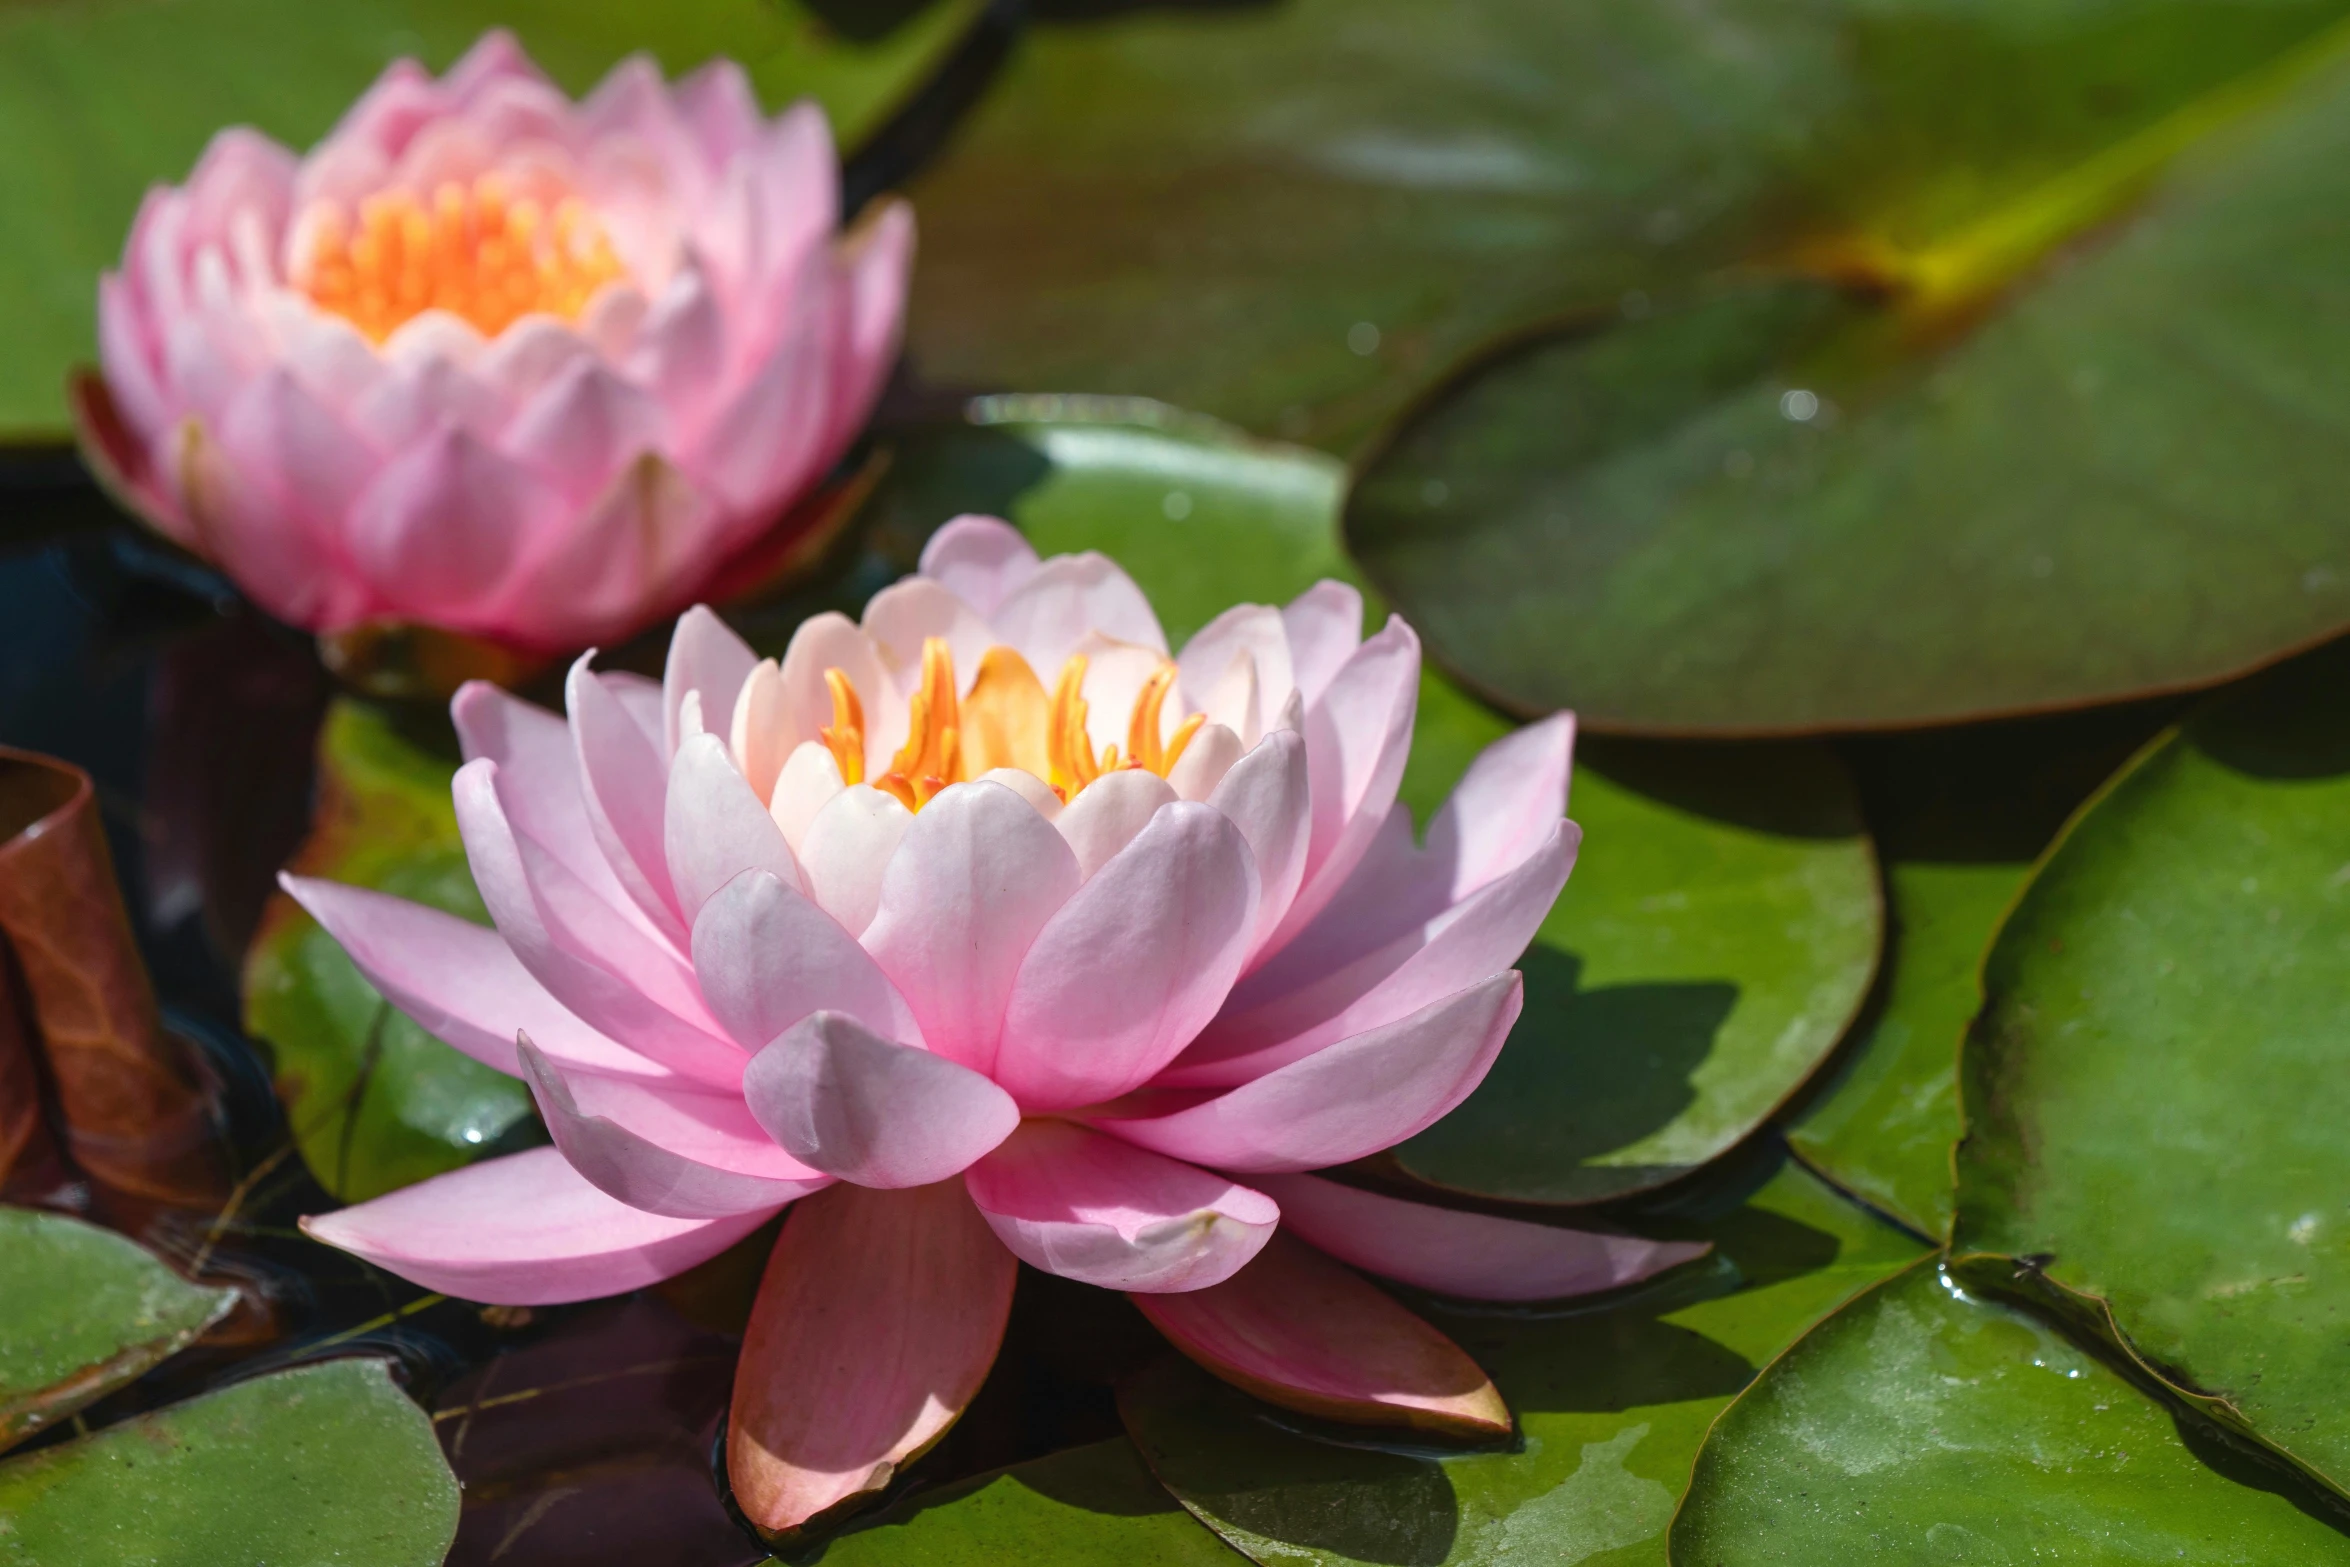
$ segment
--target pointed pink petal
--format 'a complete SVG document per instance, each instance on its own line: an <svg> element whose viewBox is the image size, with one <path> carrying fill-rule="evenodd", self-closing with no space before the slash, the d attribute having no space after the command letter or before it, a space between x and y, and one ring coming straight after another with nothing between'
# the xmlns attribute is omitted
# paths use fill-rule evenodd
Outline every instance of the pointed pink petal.
<svg viewBox="0 0 2350 1567"><path fill-rule="evenodd" d="M931 536L920 556L919 573L940 583L984 616L991 616L1004 598L1033 575L1039 564L1038 555L1016 529L998 518L965 513L950 520Z"/></svg>
<svg viewBox="0 0 2350 1567"><path fill-rule="evenodd" d="M324 553L333 554L333 543L355 501L383 465L376 451L288 373L277 368L249 383L228 407L220 428L220 446L227 459L253 478L265 477L269 489L287 509L280 525L288 530L307 530Z"/></svg>
<svg viewBox="0 0 2350 1567"><path fill-rule="evenodd" d="M704 905L693 934L694 960L710 1009L745 1050L758 1051L813 1012L827 1010L848 1014L885 1036L916 1046L923 1038L905 1001L865 950L829 915L773 875L753 871L730 882Z"/></svg>
<svg viewBox="0 0 2350 1567"><path fill-rule="evenodd" d="M752 1522L772 1534L793 1532L819 1515L879 1491L951 1427L984 1380L1003 1337L1017 1271L1015 1261L984 1225L957 1182L885 1193L841 1184L796 1206L769 1261L743 1343L728 1426L728 1473L735 1499Z"/></svg>
<svg viewBox="0 0 2350 1567"><path fill-rule="evenodd" d="M1511 1431L1511 1415L1488 1377L1455 1343L1383 1293L1298 1240L1281 1234L1233 1278L1213 1288L1176 1295L1136 1295L1133 1301L1178 1349L1221 1379L1272 1403L1318 1417L1351 1423L1403 1427L1474 1439L1504 1436Z"/></svg>
<svg viewBox="0 0 2350 1567"><path fill-rule="evenodd" d="M666 972L675 962L609 905L601 902L527 835L515 833L502 802L496 763L484 759L467 763L455 776L452 795L471 870L499 932L524 968L581 1021L666 1067L721 1088L737 1085L744 1053L678 1007L703 1012L691 975ZM662 996L647 994L646 984L658 984Z"/></svg>
<svg viewBox="0 0 2350 1567"><path fill-rule="evenodd" d="M1429 1005L1399 1021L1343 1040L1211 1099L1153 1117L1101 1120L1102 1129L1143 1147L1213 1167L1243 1172L1297 1171L1331 1167L1387 1149L1424 1129L1457 1105L1484 1078L1523 1005L1520 976L1511 970Z"/></svg>
<svg viewBox="0 0 2350 1567"><path fill-rule="evenodd" d="M768 811L796 856L804 849L819 813L845 788L837 761L821 742L808 741L794 749L777 777ZM870 919L870 899L866 899L859 928ZM878 861L873 874L872 898L878 898ZM895 835L889 841L889 849L894 851ZM879 862L886 862L886 851L880 854ZM804 889L812 891L812 883L804 883Z"/></svg>
<svg viewBox="0 0 2350 1567"><path fill-rule="evenodd" d="M879 904L862 940L912 1008L931 1051L987 1074L993 1066L1008 999L1032 941L1079 886L1077 862L1058 832L1018 795L1000 785L982 782L950 786L916 815L883 873Z"/></svg>
<svg viewBox="0 0 2350 1567"><path fill-rule="evenodd" d="M567 1066L604 1074L659 1080L673 1074L582 1023L527 972L498 933L435 909L368 889L280 873L280 884L340 943L369 982L428 1033L495 1070L519 1077L515 1038L527 1030L551 1056Z"/></svg>
<svg viewBox="0 0 2350 1567"><path fill-rule="evenodd" d="M665 661L663 682L664 736L668 751L674 755L682 741L677 717L687 691L700 691L705 727L725 738L738 694L758 659L749 646L708 607L696 604L679 617Z"/></svg>
<svg viewBox="0 0 2350 1567"><path fill-rule="evenodd" d="M895 197L885 198L869 216L862 218L837 260L846 270L844 308L848 314L835 379L829 446L844 448L864 425L898 354L905 315L905 305L915 249L915 220L912 205Z"/></svg>
<svg viewBox="0 0 2350 1567"><path fill-rule="evenodd" d="M1319 702L1339 670L1360 646L1363 605L1360 592L1347 584L1327 579L1313 585L1282 610L1297 689L1309 705Z"/></svg>
<svg viewBox="0 0 2350 1567"><path fill-rule="evenodd" d="M728 338L724 319L714 291L697 266L689 263L674 274L654 301L636 335L623 368L633 382L650 390L670 413L680 443L698 443L713 398L726 380Z"/></svg>
<svg viewBox="0 0 2350 1567"><path fill-rule="evenodd" d="M1465 897L1505 875L1541 852L1566 813L1575 733L1574 715L1561 713L1511 733L1487 746L1476 758L1430 825L1425 852L1429 859L1449 870L1449 893L1454 900Z"/></svg>
<svg viewBox="0 0 2350 1567"><path fill-rule="evenodd" d="M826 373L824 346L811 324L789 332L734 398L716 410L690 457L690 466L700 483L736 513L766 521L818 474L824 458Z"/></svg>
<svg viewBox="0 0 2350 1567"><path fill-rule="evenodd" d="M1250 944L1252 955L1281 923L1302 882L1310 844L1312 805L1305 739L1294 731L1274 730L1223 775L1206 802L1233 821L1248 843L1259 886L1258 910Z"/></svg>
<svg viewBox="0 0 2350 1567"><path fill-rule="evenodd" d="M705 733L688 740L676 753L667 790L665 829L666 860L681 915L692 923L711 897L745 871L763 871L794 891L800 889L799 869L779 827L734 766L722 740Z"/></svg>
<svg viewBox="0 0 2350 1567"><path fill-rule="evenodd" d="M1031 1113L1083 1106L1116 1097L1145 1082L1184 1048L1221 1005L1246 955L1255 920L1256 886L1248 851L1237 827L1209 806L1180 801L1164 806L1138 836L1050 917L1021 963L1008 1000L992 1074Z"/></svg>
<svg viewBox="0 0 2350 1567"><path fill-rule="evenodd" d="M490 1160L418 1183L364 1204L301 1220L304 1232L426 1288L469 1300L508 1305L558 1304L618 1294L667 1279L713 1257L758 1227L774 1210L759 1210L715 1220L688 1220L648 1213L614 1200L574 1171L558 1149L550 1147Z"/></svg>
<svg viewBox="0 0 2350 1567"><path fill-rule="evenodd" d="M801 845L801 863L812 897L853 935L862 937L871 925L880 902L884 877L915 818L896 798L862 783L836 789L811 819Z"/></svg>
<svg viewBox="0 0 2350 1567"><path fill-rule="evenodd" d="M1139 835L1161 806L1175 802L1175 792L1160 776L1136 767L1110 773L1083 789L1076 798L1052 814L1053 823L1074 852L1082 877L1090 878Z"/></svg>
<svg viewBox="0 0 2350 1567"><path fill-rule="evenodd" d="M1234 731L1223 725L1208 721L1196 734L1168 775L1168 782L1180 798L1188 800L1207 800L1248 750Z"/></svg>
<svg viewBox="0 0 2350 1567"><path fill-rule="evenodd" d="M764 118L746 73L738 63L722 57L714 59L675 84L671 95L678 116L694 135L710 168L720 168L753 144L763 129Z"/></svg>
<svg viewBox="0 0 2350 1567"><path fill-rule="evenodd" d="M655 745L624 705L615 685L592 671L592 650L573 662L566 683L566 703L577 760L577 776L588 822L599 846L620 883L653 926L672 941L682 942L686 929L668 873L665 842L665 803L668 770Z"/></svg>
<svg viewBox="0 0 2350 1567"><path fill-rule="evenodd" d="M336 629L383 609L384 601L334 545L289 517L285 500L230 461L194 424L186 437L167 432L158 439L156 457L170 469L157 473L164 492L188 519L189 536L257 604L277 618L310 630Z"/></svg>
<svg viewBox="0 0 2350 1567"><path fill-rule="evenodd" d="M1277 950L1327 906L1359 862L1389 813L1408 757L1418 692L1420 650L1417 637L1406 623L1392 616L1386 628L1362 645L1341 668L1321 700L1306 710L1306 734L1314 807L1313 833L1305 882L1266 950Z"/></svg>
<svg viewBox="0 0 2350 1567"><path fill-rule="evenodd" d="M593 498L625 467L643 453L670 450L667 414L655 399L611 371L593 356L581 355L518 408L499 445L510 455L534 468L581 505Z"/></svg>
<svg viewBox="0 0 2350 1567"><path fill-rule="evenodd" d="M1001 641L1019 651L1047 684L1090 632L1164 653L1167 641L1144 594L1120 568L1099 553L1088 552L1046 560L998 604L989 617Z"/></svg>
<svg viewBox="0 0 2350 1567"><path fill-rule="evenodd" d="M677 1218L712 1220L750 1212L768 1213L831 1182L790 1156L765 1135L739 1096L576 1074L569 1077L525 1036L517 1046L524 1075L559 1150L581 1177L631 1208Z"/></svg>
<svg viewBox="0 0 2350 1567"><path fill-rule="evenodd" d="M435 434L392 459L358 498L351 511L349 544L356 563L375 589L398 610L424 622L464 630L488 628L532 542L565 530L573 508L553 486L450 423Z"/></svg>
<svg viewBox="0 0 2350 1567"><path fill-rule="evenodd" d="M1419 926L1332 972L1283 993L1269 983L1283 977L1271 966L1241 987L1190 1053L1164 1076L1161 1086L1212 1087L1241 1083L1305 1057L1337 1040L1385 1025L1515 964L1547 916L1571 872L1581 838L1576 823L1554 819L1543 848L1499 879Z"/></svg>
<svg viewBox="0 0 2350 1567"><path fill-rule="evenodd" d="M1273 1233L1281 1215L1274 1201L1210 1172L1137 1149L1067 1122L1042 1120L1023 1123L1016 1135L965 1172L966 1187L993 1231L1014 1254L1040 1269L1099 1287L1150 1293L1197 1290L1226 1280L1256 1255Z"/></svg>
<svg viewBox="0 0 2350 1567"><path fill-rule="evenodd" d="M1014 1101L987 1078L919 1048L882 1037L844 1013L821 1011L807 1016L758 1053L745 1072L744 1091L751 1113L779 1145L810 1166L862 1186L888 1188L923 1186L955 1176L1003 1141L1021 1121Z"/></svg>
<svg viewBox="0 0 2350 1567"><path fill-rule="evenodd" d="M537 649L564 650L630 636L676 602L707 569L710 542L724 522L720 509L675 466L656 455L643 454L585 502L565 536L542 541L501 621L505 638Z"/></svg>
<svg viewBox="0 0 2350 1567"><path fill-rule="evenodd" d="M1281 1205L1284 1229L1341 1260L1372 1273L1440 1293L1487 1301L1537 1301L1580 1295L1628 1285L1705 1254L1711 1245L1575 1230L1435 1207L1384 1196L1305 1174L1265 1174L1251 1178Z"/></svg>
<svg viewBox="0 0 2350 1567"><path fill-rule="evenodd" d="M462 753L468 761L486 757L499 765L500 794L516 829L530 836L608 904L633 907L596 838L582 792L576 747L565 719L486 681L473 680L460 687L450 706Z"/></svg>
<svg viewBox="0 0 2350 1567"><path fill-rule="evenodd" d="M866 704L868 726L875 724L875 698L890 687L880 656L860 627L838 613L828 612L804 620L794 633L780 666L762 665L747 680L727 721L733 750L748 779L764 799L771 796L775 780L787 757L802 743L821 740L820 730L832 722L832 707L825 672L839 667ZM869 734L866 759L869 776L883 772L888 755L875 735Z"/></svg>

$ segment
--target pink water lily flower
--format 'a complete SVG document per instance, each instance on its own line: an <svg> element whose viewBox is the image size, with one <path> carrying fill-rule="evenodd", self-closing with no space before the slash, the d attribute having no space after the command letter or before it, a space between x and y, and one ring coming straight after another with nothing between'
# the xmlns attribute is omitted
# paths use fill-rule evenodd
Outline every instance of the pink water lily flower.
<svg viewBox="0 0 2350 1567"><path fill-rule="evenodd" d="M762 1527L785 1532L874 1491L946 1429L980 1385L1002 1337L1017 1261L1129 1295L1178 1347L1224 1378L1282 1404L1339 1418L1490 1436L1510 1427L1497 1391L1458 1347L1350 1269L1486 1299L1548 1298L1628 1282L1700 1249L1445 1211L1310 1174L1384 1150L1442 1117L1483 1079L1520 1009L1519 956L1566 881L1580 834L1564 817L1573 722L1565 714L1510 735L1479 756L1420 844L1395 796L1413 732L1420 650L1400 619L1365 640L1359 594L1325 581L1284 607L1236 606L1171 655L1150 604L1123 571L1094 553L1042 560L1003 522L961 517L933 537L918 573L875 596L860 623L820 615L765 663L704 610L680 621L662 683L573 667L564 721L480 684L458 694L457 815L494 931L371 891L290 878L287 885L396 1005L463 1052L530 1081L555 1146L486 1162L307 1223L310 1233L422 1284L470 1299L527 1304L615 1294L712 1257L796 1200L768 1266L744 1347L729 1435L734 1494Z"/></svg>
<svg viewBox="0 0 2350 1567"><path fill-rule="evenodd" d="M823 112L810 102L766 118L741 68L719 60L671 86L648 57L625 60L583 101L568 100L503 32L493 32L438 80L407 59L392 65L306 156L242 127L216 136L185 185L150 190L116 270L99 282L103 399L83 402L84 446L158 529L223 568L268 612L310 630L336 631L377 617L416 622L545 652L621 636L689 603L756 546L841 455L865 421L896 349L914 233L909 209L890 201L841 240L837 162Z"/></svg>

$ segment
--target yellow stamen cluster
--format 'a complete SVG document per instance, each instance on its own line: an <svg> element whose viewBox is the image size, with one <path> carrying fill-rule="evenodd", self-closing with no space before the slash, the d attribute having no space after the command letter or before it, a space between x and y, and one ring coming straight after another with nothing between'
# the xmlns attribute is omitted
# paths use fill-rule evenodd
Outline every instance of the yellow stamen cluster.
<svg viewBox="0 0 2350 1567"><path fill-rule="evenodd" d="M1067 660L1050 697L1021 655L1001 645L987 648L969 694L960 697L951 651L943 638L928 638L923 647L921 684L909 704L908 737L874 785L917 811L945 788L1003 766L1022 768L1046 782L1065 803L1106 772L1138 767L1166 777L1205 721L1201 714L1185 719L1170 742L1160 739L1164 705L1178 673L1172 663L1162 664L1145 683L1131 711L1125 755L1113 743L1094 753L1086 728L1088 706L1081 693L1089 661L1081 654ZM833 723L819 731L846 783L864 783L865 719L861 702L846 672L833 667L824 672L833 707Z"/></svg>
<svg viewBox="0 0 2350 1567"><path fill-rule="evenodd" d="M573 320L600 287L624 275L624 268L584 202L565 197L549 213L539 201L515 197L496 175L482 175L468 187L449 181L436 189L429 207L407 191L380 192L360 202L356 225L341 203L324 203L308 216L308 251L296 258L295 281L320 307L349 319L370 338L380 342L405 322L429 309L447 310L492 336L525 314L543 313Z"/></svg>

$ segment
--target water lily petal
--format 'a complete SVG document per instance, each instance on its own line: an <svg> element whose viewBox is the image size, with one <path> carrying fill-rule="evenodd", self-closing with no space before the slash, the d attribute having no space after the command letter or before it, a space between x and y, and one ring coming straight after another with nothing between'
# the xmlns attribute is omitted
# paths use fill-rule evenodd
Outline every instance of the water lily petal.
<svg viewBox="0 0 2350 1567"><path fill-rule="evenodd" d="M1158 1156L1066 1122L1043 1120L1024 1123L1016 1134L965 1172L966 1187L991 1228L1014 1254L1042 1270L1099 1287L1151 1293L1197 1290L1230 1278L1265 1246L1281 1216L1277 1204L1262 1194L1194 1166Z"/></svg>
<svg viewBox="0 0 2350 1567"><path fill-rule="evenodd" d="M920 557L919 573L944 585L983 616L992 616L1005 597L1028 580L1040 564L1036 552L1011 524L990 516L963 514L950 520L931 535Z"/></svg>
<svg viewBox="0 0 2350 1567"><path fill-rule="evenodd" d="M837 790L813 816L801 846L801 863L810 892L820 905L854 935L862 937L868 931L880 906L885 876L913 822L913 815L894 797L860 783Z"/></svg>
<svg viewBox="0 0 2350 1567"><path fill-rule="evenodd" d="M728 1475L736 1502L760 1529L782 1536L884 1489L901 1468L943 1436L979 1389L1001 1343L1017 1271L1015 1261L984 1224L957 1182L883 1192L842 1184L797 1204L767 1265L743 1344L728 1423Z"/></svg>
<svg viewBox="0 0 2350 1567"><path fill-rule="evenodd" d="M1221 1379L1273 1404L1339 1422L1409 1428L1470 1439L1505 1437L1512 1429L1509 1411L1488 1376L1452 1340L1357 1276L1290 1236L1280 1235L1234 1277L1212 1288L1175 1295L1134 1295L1134 1303L1181 1351Z"/></svg>
<svg viewBox="0 0 2350 1567"><path fill-rule="evenodd" d="M723 736L743 684L759 660L748 645L707 606L696 604L679 617L669 648L663 675L664 740L668 752L673 756L682 741L678 716L687 692L699 692L705 725Z"/></svg>
<svg viewBox="0 0 2350 1567"><path fill-rule="evenodd" d="M765 1222L772 1209L707 1220L681 1219L646 1212L621 1203L581 1177L554 1147L479 1162L347 1209L301 1220L304 1232L423 1287L465 1299L503 1305L557 1304L618 1294L669 1278L715 1256Z"/></svg>
<svg viewBox="0 0 2350 1567"><path fill-rule="evenodd" d="M909 1006L868 953L830 916L775 875L754 871L736 878L703 905L693 936L694 959L711 1011L746 1050L757 1051L814 1012L826 1010L848 1014L888 1038L919 1046L923 1038Z"/></svg>
<svg viewBox="0 0 2350 1567"><path fill-rule="evenodd" d="M1146 598L1123 570L1102 555L1091 551L1044 561L996 605L989 618L1002 642L1020 653L1044 679L1057 672L1090 633L1145 647L1162 654L1167 650L1165 636Z"/></svg>
<svg viewBox="0 0 2350 1567"><path fill-rule="evenodd" d="M1437 1207L1373 1193L1307 1174L1261 1174L1251 1179L1281 1205L1284 1228L1340 1260L1378 1275L1440 1293L1487 1301L1534 1301L1562 1298L1626 1286L1708 1253L1709 1243L1653 1240L1630 1235L1583 1231Z"/></svg>
<svg viewBox="0 0 2350 1567"><path fill-rule="evenodd" d="M1360 591L1347 584L1325 578L1293 600L1281 610L1296 687L1308 705L1319 702L1339 670L1360 646L1363 605Z"/></svg>
<svg viewBox="0 0 2350 1567"><path fill-rule="evenodd" d="M1011 1097L984 1076L924 1050L886 1038L844 1013L819 1011L801 1020L756 1055L745 1072L744 1092L751 1114L777 1143L807 1165L863 1186L889 1188L925 1186L960 1173L1012 1133L1021 1116Z"/></svg>
<svg viewBox="0 0 2350 1567"><path fill-rule="evenodd" d="M745 871L763 871L794 890L802 890L798 866L781 830L734 766L722 740L702 733L679 748L670 769L664 830L665 858L679 913L691 924L712 895Z"/></svg>
<svg viewBox="0 0 2350 1567"><path fill-rule="evenodd" d="M581 795L591 830L621 884L654 927L673 941L682 941L686 928L669 874L665 846L665 803L669 769L652 739L623 705L617 689L592 669L593 651L573 662L566 681L566 703L576 753Z"/></svg>

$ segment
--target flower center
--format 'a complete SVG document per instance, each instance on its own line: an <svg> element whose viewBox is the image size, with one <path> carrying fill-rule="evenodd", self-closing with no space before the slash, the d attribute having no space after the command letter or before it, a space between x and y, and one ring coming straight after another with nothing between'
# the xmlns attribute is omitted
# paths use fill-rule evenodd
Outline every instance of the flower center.
<svg viewBox="0 0 2350 1567"><path fill-rule="evenodd" d="M566 196L550 212L536 200L514 197L499 176L485 174L466 187L450 181L437 187L429 207L407 191L383 191L360 202L356 224L340 202L320 201L303 214L303 244L295 257L295 284L323 309L344 317L378 343L423 311L439 309L461 317L492 337L526 313L576 319L599 287L624 275L624 269L585 203Z"/></svg>
<svg viewBox="0 0 2350 1567"><path fill-rule="evenodd" d="M917 811L950 784L968 781L1000 767L1017 767L1045 781L1065 804L1104 773L1135 767L1167 777L1205 721L1202 714L1185 718L1170 742L1160 739L1164 704L1178 677L1174 663L1164 661L1146 680L1131 706L1126 751L1111 743L1094 752L1087 729L1088 705L1081 693L1089 661L1079 654L1065 662L1050 696L1025 658L1007 646L992 646L984 652L970 692L959 698L954 662L946 640L934 637L924 642L921 684L909 703L909 733L886 773L871 783ZM833 724L819 731L847 784L865 782L865 723L861 701L847 674L836 666L824 673L833 705Z"/></svg>

